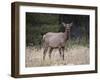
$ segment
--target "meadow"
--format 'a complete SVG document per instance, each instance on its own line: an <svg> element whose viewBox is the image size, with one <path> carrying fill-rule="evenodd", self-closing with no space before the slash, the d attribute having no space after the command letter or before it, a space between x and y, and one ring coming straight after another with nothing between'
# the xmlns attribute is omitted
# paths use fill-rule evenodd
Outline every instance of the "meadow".
<svg viewBox="0 0 100 80"><path fill-rule="evenodd" d="M51 55L51 59L50 60L49 56L48 52L47 52L45 60L43 60L43 48L39 49L36 48L31 46L26 47L26 54L25 59L26 57L25 61L26 59L25 63L26 61L26 67L32 67L47 66L53 66L68 65L82 65L89 64L89 58L90 60L89 53L89 48L85 46L74 45L73 47L69 48L68 48L63 52L65 52L64 55L65 56L63 61L62 57L60 55L58 50L56 49L54 49Z"/></svg>

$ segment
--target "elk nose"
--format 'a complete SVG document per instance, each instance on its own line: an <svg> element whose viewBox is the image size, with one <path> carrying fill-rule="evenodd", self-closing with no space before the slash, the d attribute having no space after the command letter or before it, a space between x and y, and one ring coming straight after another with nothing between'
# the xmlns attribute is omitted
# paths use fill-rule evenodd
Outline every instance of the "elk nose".
<svg viewBox="0 0 100 80"><path fill-rule="evenodd" d="M67 31L70 31L70 28L68 28Z"/></svg>

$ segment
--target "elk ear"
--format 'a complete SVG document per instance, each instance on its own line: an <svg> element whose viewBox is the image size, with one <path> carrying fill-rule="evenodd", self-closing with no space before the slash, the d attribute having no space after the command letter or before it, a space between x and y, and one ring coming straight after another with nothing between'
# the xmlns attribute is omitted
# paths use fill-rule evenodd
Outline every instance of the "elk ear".
<svg viewBox="0 0 100 80"><path fill-rule="evenodd" d="M71 22L70 25L71 27L73 24L73 22Z"/></svg>
<svg viewBox="0 0 100 80"><path fill-rule="evenodd" d="M62 23L62 24L65 28L66 24L63 22Z"/></svg>

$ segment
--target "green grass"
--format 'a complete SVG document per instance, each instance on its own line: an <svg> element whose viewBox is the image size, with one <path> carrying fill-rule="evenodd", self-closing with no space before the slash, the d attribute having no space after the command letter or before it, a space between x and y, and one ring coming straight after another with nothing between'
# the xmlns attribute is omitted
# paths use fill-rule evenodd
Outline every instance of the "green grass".
<svg viewBox="0 0 100 80"><path fill-rule="evenodd" d="M89 47L89 40L87 40L84 36L83 38L79 40L80 39L73 40L75 39L71 39L66 42L65 50L66 48L66 51L69 47L69 49L73 48L77 46L82 46L90 48Z"/></svg>

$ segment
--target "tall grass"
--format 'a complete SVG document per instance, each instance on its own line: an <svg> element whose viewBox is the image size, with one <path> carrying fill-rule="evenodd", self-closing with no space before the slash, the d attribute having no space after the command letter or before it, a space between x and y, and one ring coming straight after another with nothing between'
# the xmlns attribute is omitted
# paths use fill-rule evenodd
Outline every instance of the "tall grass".
<svg viewBox="0 0 100 80"><path fill-rule="evenodd" d="M80 38L82 39L77 38L79 39L69 39L66 43L65 49L67 50L68 49L75 48L73 47L79 46L83 46L89 48L89 40L85 37Z"/></svg>

